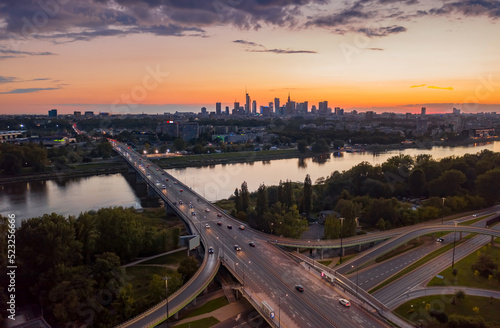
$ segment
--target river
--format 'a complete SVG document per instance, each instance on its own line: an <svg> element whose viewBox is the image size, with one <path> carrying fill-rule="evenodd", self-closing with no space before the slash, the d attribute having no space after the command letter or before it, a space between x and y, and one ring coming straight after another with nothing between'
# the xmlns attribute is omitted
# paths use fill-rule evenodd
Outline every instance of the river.
<svg viewBox="0 0 500 328"><path fill-rule="evenodd" d="M294 159L286 159L260 162L208 166L166 170L209 200L213 201L223 198L228 198L243 181L247 182L250 191L255 191L261 183L269 186L278 184L280 180L303 181L307 173L313 182L322 177L326 177L336 170L340 171L347 170L363 161L367 161L373 165L380 164L390 157L400 154L409 155L428 154L437 159L453 155L461 156L467 153L476 153L485 149L500 152L500 141L486 144L463 146L451 148L447 147L435 147L431 149L410 149L390 151L378 154L368 153L346 153L341 157L329 156L321 158L308 158L304 160ZM9 184L0 186L0 215L14 214L20 220L53 212L65 215L77 215L81 212L108 206L141 207L140 200L133 187L126 179L122 173L70 179L62 181L54 180Z"/></svg>

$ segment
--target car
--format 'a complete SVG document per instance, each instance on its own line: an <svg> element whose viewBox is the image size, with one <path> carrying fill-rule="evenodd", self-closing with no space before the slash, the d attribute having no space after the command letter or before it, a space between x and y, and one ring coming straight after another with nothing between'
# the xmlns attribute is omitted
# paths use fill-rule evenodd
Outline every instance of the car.
<svg viewBox="0 0 500 328"><path fill-rule="evenodd" d="M162 175L165 175L165 173L162 173Z"/></svg>
<svg viewBox="0 0 500 328"><path fill-rule="evenodd" d="M166 189L166 186L164 185L162 185L162 189Z"/></svg>
<svg viewBox="0 0 500 328"><path fill-rule="evenodd" d="M222 226L222 222L220 221L218 221L217 224L218 226Z"/></svg>
<svg viewBox="0 0 500 328"><path fill-rule="evenodd" d="M438 242L444 242L445 239L442 237L438 238L435 240Z"/></svg>
<svg viewBox="0 0 500 328"><path fill-rule="evenodd" d="M193 208L194 206L191 204L189 204L189 208Z"/></svg>
<svg viewBox="0 0 500 328"><path fill-rule="evenodd" d="M227 225L227 226L228 229L232 229L232 226L231 225Z"/></svg>
<svg viewBox="0 0 500 328"><path fill-rule="evenodd" d="M344 306L346 307L350 307L351 305L350 301L346 299L339 299L339 303Z"/></svg>
<svg viewBox="0 0 500 328"><path fill-rule="evenodd" d="M304 287L301 285L295 285L295 289L300 292L304 292Z"/></svg>
<svg viewBox="0 0 500 328"><path fill-rule="evenodd" d="M174 184L177 184L177 181L174 181Z"/></svg>
<svg viewBox="0 0 500 328"><path fill-rule="evenodd" d="M238 245L234 245L234 249L237 251L241 251L241 247Z"/></svg>
<svg viewBox="0 0 500 328"><path fill-rule="evenodd" d="M192 216L196 216L196 213L195 212L191 212Z"/></svg>
<svg viewBox="0 0 500 328"><path fill-rule="evenodd" d="M214 252L214 251L213 247L209 247L208 252L209 254L213 254Z"/></svg>
<svg viewBox="0 0 500 328"><path fill-rule="evenodd" d="M210 210L211 209L207 208L206 207L205 212L210 212Z"/></svg>
<svg viewBox="0 0 500 328"><path fill-rule="evenodd" d="M165 181L169 181L168 177L167 179L166 177Z"/></svg>
<svg viewBox="0 0 500 328"><path fill-rule="evenodd" d="M180 189L180 192L183 192L183 189Z"/></svg>
<svg viewBox="0 0 500 328"><path fill-rule="evenodd" d="M222 214L221 213L217 213L217 217L220 217L218 218L222 217Z"/></svg>
<svg viewBox="0 0 500 328"><path fill-rule="evenodd" d="M159 171L158 167L156 170Z"/></svg>
<svg viewBox="0 0 500 328"><path fill-rule="evenodd" d="M244 225L240 225L239 228L240 230L244 230L245 229Z"/></svg>
<svg viewBox="0 0 500 328"><path fill-rule="evenodd" d="M210 229L210 225L209 224L205 224L205 227L206 229Z"/></svg>
<svg viewBox="0 0 500 328"><path fill-rule="evenodd" d="M476 216L477 218L477 214L473 214L474 219Z"/></svg>
<svg viewBox="0 0 500 328"><path fill-rule="evenodd" d="M181 200L180 199L178 203L181 205L183 204L183 201Z"/></svg>
<svg viewBox="0 0 500 328"><path fill-rule="evenodd" d="M255 242L251 242L250 241L249 246L254 247L255 247Z"/></svg>

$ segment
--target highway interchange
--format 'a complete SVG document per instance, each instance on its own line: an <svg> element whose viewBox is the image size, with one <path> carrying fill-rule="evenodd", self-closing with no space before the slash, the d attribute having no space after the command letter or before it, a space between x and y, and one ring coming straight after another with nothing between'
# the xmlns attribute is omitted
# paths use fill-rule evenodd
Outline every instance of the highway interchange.
<svg viewBox="0 0 500 328"><path fill-rule="evenodd" d="M338 300L347 296L310 272L308 268L298 263L281 250L269 243L269 236L250 229L243 223L244 230L238 229L242 223L224 213L176 179L122 144L113 143L115 148L158 195L188 223L195 234L199 234L206 249L204 266L198 273L196 281L188 283L175 297L169 298L170 315L193 299L206 285L206 281L211 280L218 269L220 262L234 272L246 291L251 295L256 305L264 301L273 308L275 317L271 322L277 326L291 327L389 327L380 317L365 310L354 302L350 308L343 307ZM416 270L399 284L392 283L375 295L384 303L430 278L428 268L419 274ZM416 237L423 233L410 231L372 249L340 268L339 272L347 272L386 251L402 240ZM393 268L408 264L395 264L403 258L397 257L380 265L377 271L372 269L359 272L360 288L369 289L387 276L380 273L389 267ZM124 327L144 327L165 318L166 307L160 304L152 311L121 326ZM456 259L483 245L491 237L479 235L474 243L467 242L456 248ZM403 261L415 260L433 248L431 244L429 249L423 248L408 252L410 258ZM432 272L448 266L443 260L438 265L432 268ZM304 285L305 291L301 293L295 289L296 284ZM214 248L214 254L208 254L208 247ZM235 245L240 245L241 251L235 250ZM255 243L255 247L249 246L250 242ZM430 227L429 232L435 231Z"/></svg>

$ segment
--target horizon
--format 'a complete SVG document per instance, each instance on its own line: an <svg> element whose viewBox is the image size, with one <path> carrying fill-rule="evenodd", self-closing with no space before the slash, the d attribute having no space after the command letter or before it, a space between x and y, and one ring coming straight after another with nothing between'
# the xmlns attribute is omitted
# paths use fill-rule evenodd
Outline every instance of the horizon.
<svg viewBox="0 0 500 328"><path fill-rule="evenodd" d="M284 104L289 93L295 102L309 101L309 108L326 99L328 106L361 111L417 113L425 106L428 113L449 113L455 107L466 113L500 111L500 60L498 56L500 45L496 40L500 3L492 0L475 1L465 0L438 4L431 1L408 0L403 3L381 0L334 2L326 0L249 0L181 1L83 1L51 0L43 3L35 0L0 3L0 114L44 114L53 107L61 113L71 113L76 110L131 114L198 111L203 107L213 112L217 101L232 109L234 100L245 105L245 90L258 106L266 106L277 97Z"/></svg>

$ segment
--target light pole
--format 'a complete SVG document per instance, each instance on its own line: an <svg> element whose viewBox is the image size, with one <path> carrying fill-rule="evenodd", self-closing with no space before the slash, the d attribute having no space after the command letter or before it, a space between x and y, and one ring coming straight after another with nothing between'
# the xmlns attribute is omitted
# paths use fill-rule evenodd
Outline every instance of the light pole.
<svg viewBox="0 0 500 328"><path fill-rule="evenodd" d="M457 221L454 221L455 226L454 235L453 251L452 254L452 270L454 267L454 263L455 251L456 239L456 235Z"/></svg>
<svg viewBox="0 0 500 328"><path fill-rule="evenodd" d="M443 206L442 221L442 226L444 223L444 207L445 199L447 198L443 197L442 198Z"/></svg>
<svg viewBox="0 0 500 328"><path fill-rule="evenodd" d="M343 222L344 218L340 217L342 218L339 218L341 222L340 235L341 240L340 251L340 264L342 264L343 247L343 239L342 235L343 236L342 232L343 228Z"/></svg>
<svg viewBox="0 0 500 328"><path fill-rule="evenodd" d="M169 327L169 315L168 298L168 281L169 277L163 277L164 281L165 279L166 295L166 303L167 317L166 321L167 325L167 328Z"/></svg>
<svg viewBox="0 0 500 328"><path fill-rule="evenodd" d="M359 281L359 277L358 272L359 272L358 267L359 269L359 265L356 265L356 294L360 294L358 292ZM352 268L354 268L354 265L352 265Z"/></svg>

